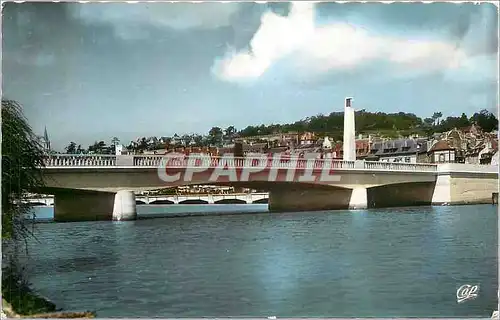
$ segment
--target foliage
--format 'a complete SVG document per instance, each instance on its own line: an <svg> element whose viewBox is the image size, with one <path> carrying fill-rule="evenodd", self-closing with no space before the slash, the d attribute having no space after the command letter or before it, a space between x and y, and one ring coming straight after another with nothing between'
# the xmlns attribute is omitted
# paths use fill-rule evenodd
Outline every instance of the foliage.
<svg viewBox="0 0 500 320"><path fill-rule="evenodd" d="M212 127L209 132L208 134L209 138L209 141L210 145L217 146L219 146L222 142L224 134L223 130L219 127Z"/></svg>
<svg viewBox="0 0 500 320"><path fill-rule="evenodd" d="M115 146L119 144L120 142L119 138L115 137L114 136L111 140L111 145Z"/></svg>
<svg viewBox="0 0 500 320"><path fill-rule="evenodd" d="M22 108L17 102L10 100L2 100L2 261L2 292L5 299L10 302L17 313L28 314L44 311L50 311L54 309L50 302L33 294L29 287L24 270L19 262L19 245L24 244L27 251L27 239L32 233L25 218L26 214L31 213L31 206L22 203L29 192L39 192L44 185L42 173L44 152L39 140L32 130L22 112Z"/></svg>
<svg viewBox="0 0 500 320"><path fill-rule="evenodd" d="M38 313L51 312L56 311L56 306L51 302L37 295L31 290L30 285L27 281L24 269L20 269L16 262L11 261L8 266L2 270L2 290L3 298L10 303L16 313L24 315L30 315Z"/></svg>
<svg viewBox="0 0 500 320"><path fill-rule="evenodd" d="M24 222L24 218L25 214L30 212L31 208L21 203L21 202L28 192L37 192L44 184L41 167L44 168L43 155L44 157L43 149L37 137L32 130L22 113L21 106L14 101L8 100L2 100L2 239L10 239L14 241L23 240L30 234L29 230Z"/></svg>
<svg viewBox="0 0 500 320"><path fill-rule="evenodd" d="M98 141L100 142L95 141L93 145L89 146L87 150L88 150L89 153L100 154L108 154L112 152L112 148L106 145L107 144L103 141Z"/></svg>
<svg viewBox="0 0 500 320"><path fill-rule="evenodd" d="M481 128L487 132L490 132L494 130L498 130L498 120L493 113L489 112L490 111L484 109L477 113L473 113L475 114L471 117L471 121L473 121L477 123Z"/></svg>
<svg viewBox="0 0 500 320"><path fill-rule="evenodd" d="M70 142L70 144L64 148L65 153L68 154L82 154L87 152L87 150L85 150L79 145L77 146L75 142Z"/></svg>
<svg viewBox="0 0 500 320"><path fill-rule="evenodd" d="M66 147L65 148L65 153L68 154L72 154L76 153L76 149L77 147L75 142L70 142L70 144Z"/></svg>
<svg viewBox="0 0 500 320"><path fill-rule="evenodd" d="M440 120L443 116L441 112L435 112L431 118L422 119L411 113L404 113L402 112L389 114L381 112L367 112L364 110L356 111L356 131L363 134L374 133L382 133L387 136L409 133L425 134L429 135L436 132L441 132L450 130L454 128L461 128L469 126L474 122L487 132L498 129L498 121L495 115L485 110L475 114L469 118L464 114L459 117L448 117L444 120ZM313 132L320 136L327 135L337 140L342 140L343 122L343 112L334 112L328 115L318 115L306 118L293 123L280 125L276 124L267 125L249 126L239 132L240 136L245 137L271 134L279 132Z"/></svg>

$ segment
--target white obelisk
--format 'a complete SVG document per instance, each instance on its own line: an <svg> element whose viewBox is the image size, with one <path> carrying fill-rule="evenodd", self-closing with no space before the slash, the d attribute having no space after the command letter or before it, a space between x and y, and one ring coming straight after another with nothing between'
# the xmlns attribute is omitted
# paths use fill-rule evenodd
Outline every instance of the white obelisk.
<svg viewBox="0 0 500 320"><path fill-rule="evenodd" d="M350 97L345 98L344 121L343 144L343 161L356 161L355 131L355 113L352 107L352 98Z"/></svg>

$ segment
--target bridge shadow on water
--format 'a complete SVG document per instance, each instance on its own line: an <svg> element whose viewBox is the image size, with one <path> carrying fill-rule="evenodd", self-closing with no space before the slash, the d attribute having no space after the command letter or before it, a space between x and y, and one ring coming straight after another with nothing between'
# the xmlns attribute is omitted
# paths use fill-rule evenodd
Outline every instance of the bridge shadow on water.
<svg viewBox="0 0 500 320"><path fill-rule="evenodd" d="M426 206L430 206L432 202L435 186L435 182L414 182L410 183L404 183L392 184L374 187L367 189L367 202L368 208L378 208L401 207Z"/></svg>

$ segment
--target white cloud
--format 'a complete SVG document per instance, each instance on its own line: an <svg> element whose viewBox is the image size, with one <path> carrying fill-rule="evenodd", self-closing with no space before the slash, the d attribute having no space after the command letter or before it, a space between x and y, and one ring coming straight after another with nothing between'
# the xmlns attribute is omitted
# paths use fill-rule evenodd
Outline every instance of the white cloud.
<svg viewBox="0 0 500 320"><path fill-rule="evenodd" d="M496 82L498 79L498 71L499 69L497 57L490 55L479 55L464 59L462 64L457 68L447 70L444 74L446 80L465 83L490 82Z"/></svg>
<svg viewBox="0 0 500 320"><path fill-rule="evenodd" d="M292 63L291 67L301 75L316 75L335 70L345 70L379 62L387 62L391 67L391 71L396 77L405 74L412 75L435 71L454 70L464 64L467 58L465 52L454 44L439 40L422 38L414 39L400 38L376 34L360 27L343 23L332 23L320 26L315 25L314 4L294 2L289 16L283 17L267 11L262 17L260 26L249 45L249 50L238 52L230 50L225 57L215 62L212 71L220 78L227 81L247 81L257 79L279 61L285 59Z"/></svg>
<svg viewBox="0 0 500 320"><path fill-rule="evenodd" d="M144 3L101 3L77 5L73 7L72 14L77 17L85 21L92 23L111 23L118 28L125 28L130 26L153 25L178 29L199 28L211 29L230 25L233 15L238 12L240 8L240 4L235 2L229 3Z"/></svg>

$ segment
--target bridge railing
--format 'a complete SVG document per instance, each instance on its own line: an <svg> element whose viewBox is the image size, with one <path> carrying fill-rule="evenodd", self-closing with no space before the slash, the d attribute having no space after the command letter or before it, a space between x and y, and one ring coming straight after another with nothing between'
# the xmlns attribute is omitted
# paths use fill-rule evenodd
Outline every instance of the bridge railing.
<svg viewBox="0 0 500 320"><path fill-rule="evenodd" d="M164 156L152 155L134 155L133 158L133 165L136 166L159 166L162 162L162 158L163 160Z"/></svg>
<svg viewBox="0 0 500 320"><path fill-rule="evenodd" d="M280 168L284 169L289 168L308 169L306 168L320 169L324 167L326 162L331 162L331 169L345 169L354 168L355 161L347 161L327 159L317 159L309 160L300 158L286 158L280 159L272 158L266 159L264 163L258 159L239 157L214 157L184 158L171 158L164 161L164 157L160 156L136 156L134 159L134 166L159 166L161 165L167 167L189 167L198 166L216 167L223 164L229 167L241 168L248 167L261 167Z"/></svg>
<svg viewBox="0 0 500 320"><path fill-rule="evenodd" d="M87 167L110 166L116 166L116 155L103 155L71 154L59 154L55 155L52 155L45 157L45 167Z"/></svg>
<svg viewBox="0 0 500 320"><path fill-rule="evenodd" d="M161 155L135 155L131 156L124 156L130 158L130 165L137 167L156 167L160 166L181 168L198 166L215 167L223 164L229 167L243 168L254 167L263 167L285 169L289 168L306 169L321 169L325 168L338 169L384 170L395 171L428 171L432 172L437 171L437 165L433 164L421 164L399 163L364 161L347 161L331 159L307 159L294 157L280 158L255 159L242 157L210 157L212 156L167 158ZM45 165L48 167L113 167L117 166L117 157L121 157L114 155L76 155L58 154L45 157Z"/></svg>
<svg viewBox="0 0 500 320"><path fill-rule="evenodd" d="M381 162L369 161L364 161L364 169L371 170L378 170L401 171L426 171L433 172L437 171L437 164L423 164L401 163Z"/></svg>

